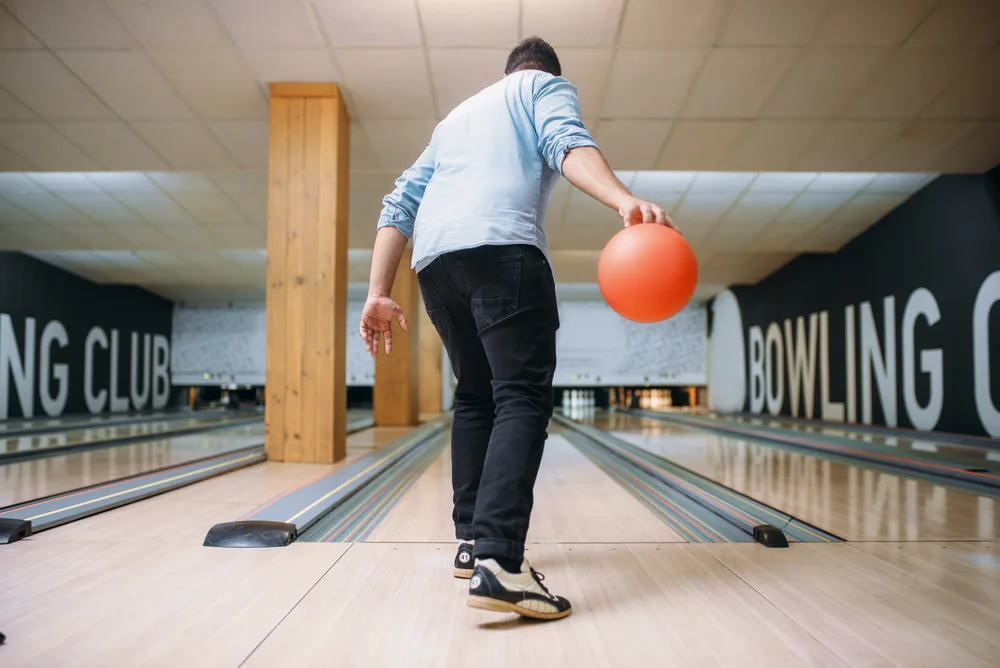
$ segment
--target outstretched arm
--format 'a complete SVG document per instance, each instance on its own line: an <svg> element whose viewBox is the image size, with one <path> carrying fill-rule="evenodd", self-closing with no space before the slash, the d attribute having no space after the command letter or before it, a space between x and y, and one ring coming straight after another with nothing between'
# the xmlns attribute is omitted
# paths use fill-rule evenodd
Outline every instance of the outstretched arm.
<svg viewBox="0 0 1000 668"><path fill-rule="evenodd" d="M378 230L373 250L368 295L362 314L359 333L365 341L366 349L374 357L379 349L380 335L383 340L386 354L391 353L392 343L391 320L396 319L404 331L409 330L402 308L390 296L398 265L410 236L413 232L416 215L425 190L434 170L433 150L430 144L411 168L398 178L393 191L383 199L383 209L378 222Z"/></svg>

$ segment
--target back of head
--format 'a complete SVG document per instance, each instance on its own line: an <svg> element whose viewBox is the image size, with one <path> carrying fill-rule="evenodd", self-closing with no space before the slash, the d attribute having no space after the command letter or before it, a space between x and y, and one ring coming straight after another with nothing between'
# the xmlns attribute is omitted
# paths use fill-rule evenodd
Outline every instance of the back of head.
<svg viewBox="0 0 1000 668"><path fill-rule="evenodd" d="M525 70L540 70L556 76L561 76L561 65L553 47L544 40L538 37L529 37L512 50L508 57L505 69L505 75L509 75L515 72Z"/></svg>

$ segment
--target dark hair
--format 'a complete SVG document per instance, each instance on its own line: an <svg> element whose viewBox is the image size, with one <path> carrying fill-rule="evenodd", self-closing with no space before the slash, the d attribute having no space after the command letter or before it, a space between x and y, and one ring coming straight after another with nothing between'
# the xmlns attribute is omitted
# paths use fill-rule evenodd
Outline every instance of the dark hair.
<svg viewBox="0 0 1000 668"><path fill-rule="evenodd" d="M533 36L526 39L511 51L506 62L505 76L521 70L540 70L556 76L561 76L561 65L555 51L551 45L537 36Z"/></svg>

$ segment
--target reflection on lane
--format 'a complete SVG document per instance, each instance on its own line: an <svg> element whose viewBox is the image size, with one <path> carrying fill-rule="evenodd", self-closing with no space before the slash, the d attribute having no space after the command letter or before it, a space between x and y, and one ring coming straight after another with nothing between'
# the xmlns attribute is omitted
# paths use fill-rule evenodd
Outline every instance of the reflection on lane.
<svg viewBox="0 0 1000 668"><path fill-rule="evenodd" d="M598 413L581 418L626 440L754 498L850 540L994 540L1000 533L1000 513L995 499L857 466L842 464L760 443L617 413Z"/></svg>

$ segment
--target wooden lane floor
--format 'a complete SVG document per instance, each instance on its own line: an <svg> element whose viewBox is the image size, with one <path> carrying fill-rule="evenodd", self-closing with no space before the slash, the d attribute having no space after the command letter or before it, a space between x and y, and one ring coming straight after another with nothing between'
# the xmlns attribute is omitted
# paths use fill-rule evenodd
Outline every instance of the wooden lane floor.
<svg viewBox="0 0 1000 668"><path fill-rule="evenodd" d="M990 541L1000 539L1000 501L948 487L856 466L843 464L787 450L762 442L750 441L660 421L636 418L619 413L597 414L593 423L615 435L745 494L851 541Z"/></svg>
<svg viewBox="0 0 1000 668"><path fill-rule="evenodd" d="M65 449L81 449L92 446L100 447L102 443L126 440L166 437L197 429L213 429L241 425L260 418L251 414L233 414L228 415L214 414L203 416L192 415L184 419L146 421L110 426L94 426L50 433L0 437L0 462L9 457L24 457L34 455L43 455L48 451L61 451Z"/></svg>
<svg viewBox="0 0 1000 668"><path fill-rule="evenodd" d="M682 538L572 446L556 431L548 440L536 484L532 520L526 543L615 543L638 542L662 543L685 542ZM442 454L422 475L368 538L366 542L436 542L455 543L452 519L450 449L446 448Z"/></svg>
<svg viewBox="0 0 1000 668"><path fill-rule="evenodd" d="M195 460L261 443L264 432L263 424L259 422L253 425L236 427L229 430L155 439L142 442L18 461L0 465L0 507L23 503L31 500Z"/></svg>
<svg viewBox="0 0 1000 668"><path fill-rule="evenodd" d="M238 666L348 548L347 544L296 544L293 549L257 550L224 550L201 547L206 532L215 522L231 521L277 495L321 478L398 437L398 430L375 429L348 436L348 458L333 465L263 463L29 537L0 549L0 628L7 636L7 644L0 647L0 665L9 668L16 666Z"/></svg>
<svg viewBox="0 0 1000 668"><path fill-rule="evenodd" d="M46 433L93 427L94 428L124 425L141 422L183 420L200 417L235 415L236 413L222 409L206 409L197 411L183 410L170 410L141 413L107 413L95 415L74 415L56 418L40 417L0 420L0 437L7 435L16 435L20 433Z"/></svg>

